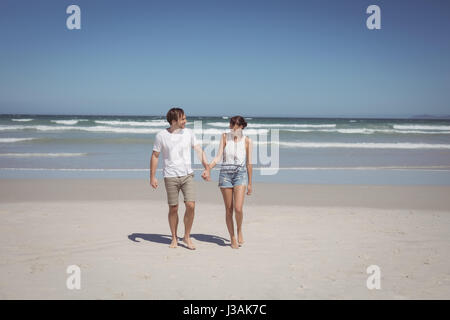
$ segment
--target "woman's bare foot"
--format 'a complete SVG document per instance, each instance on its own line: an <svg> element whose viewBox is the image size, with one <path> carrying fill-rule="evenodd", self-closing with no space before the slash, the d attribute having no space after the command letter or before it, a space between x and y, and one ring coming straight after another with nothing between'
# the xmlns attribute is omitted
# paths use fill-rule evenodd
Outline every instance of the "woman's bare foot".
<svg viewBox="0 0 450 320"><path fill-rule="evenodd" d="M172 239L172 241L169 247L170 248L177 248L178 243L176 238L174 239Z"/></svg>
<svg viewBox="0 0 450 320"><path fill-rule="evenodd" d="M185 242L188 248L188 249L193 250L197 249L196 248L192 242L191 238L189 238L183 237L183 242Z"/></svg>
<svg viewBox="0 0 450 320"><path fill-rule="evenodd" d="M232 237L231 240L231 247L234 249L238 249L239 247L238 243L237 242L235 237Z"/></svg>
<svg viewBox="0 0 450 320"><path fill-rule="evenodd" d="M243 237L242 232L239 232L238 235L238 240L239 246L242 246L244 243L244 241Z"/></svg>

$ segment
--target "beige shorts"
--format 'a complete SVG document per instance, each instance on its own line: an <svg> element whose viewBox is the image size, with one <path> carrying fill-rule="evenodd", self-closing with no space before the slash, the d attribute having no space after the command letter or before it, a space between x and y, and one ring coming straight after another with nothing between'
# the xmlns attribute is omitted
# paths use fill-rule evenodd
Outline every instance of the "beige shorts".
<svg viewBox="0 0 450 320"><path fill-rule="evenodd" d="M181 188L185 202L190 201L195 201L195 191L194 172L185 176L179 177L168 177L164 178L165 186L167 194L168 205L178 205L179 192Z"/></svg>

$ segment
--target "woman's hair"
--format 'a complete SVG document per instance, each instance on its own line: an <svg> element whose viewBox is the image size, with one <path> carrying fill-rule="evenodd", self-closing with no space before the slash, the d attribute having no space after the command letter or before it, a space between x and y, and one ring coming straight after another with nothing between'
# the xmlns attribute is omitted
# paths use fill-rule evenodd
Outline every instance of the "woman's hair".
<svg viewBox="0 0 450 320"><path fill-rule="evenodd" d="M235 125L242 126L244 129L247 125L247 122L245 120L242 116L235 116L231 118L230 119L230 125L234 126Z"/></svg>
<svg viewBox="0 0 450 320"><path fill-rule="evenodd" d="M173 120L178 121L180 117L182 117L184 114L184 110L180 108L174 107L175 108L171 108L167 113L166 118L170 125L172 125L172 122Z"/></svg>

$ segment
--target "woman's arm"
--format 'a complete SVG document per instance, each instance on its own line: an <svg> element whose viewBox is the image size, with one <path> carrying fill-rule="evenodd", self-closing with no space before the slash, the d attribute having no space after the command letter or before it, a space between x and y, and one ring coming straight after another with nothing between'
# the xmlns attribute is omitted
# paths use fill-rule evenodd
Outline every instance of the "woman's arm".
<svg viewBox="0 0 450 320"><path fill-rule="evenodd" d="M250 138L246 137L246 163L248 178L247 195L250 195L252 192L252 146L252 142Z"/></svg>
<svg viewBox="0 0 450 320"><path fill-rule="evenodd" d="M211 162L209 165L209 169L212 169L216 165L223 155L223 153L226 143L226 138L225 140L226 135L224 134L222 134L221 140L219 146L218 152L216 156Z"/></svg>

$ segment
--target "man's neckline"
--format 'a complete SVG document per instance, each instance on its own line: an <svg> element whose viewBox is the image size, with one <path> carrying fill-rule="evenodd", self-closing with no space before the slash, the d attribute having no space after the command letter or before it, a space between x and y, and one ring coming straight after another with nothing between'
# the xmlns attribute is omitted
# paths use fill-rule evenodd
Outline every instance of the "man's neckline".
<svg viewBox="0 0 450 320"><path fill-rule="evenodd" d="M170 134L177 133L181 133L183 129L185 128L181 129L182 128L176 129L172 132L168 131L170 130L170 128L166 128L166 132L168 132ZM177 130L179 131L176 131Z"/></svg>

